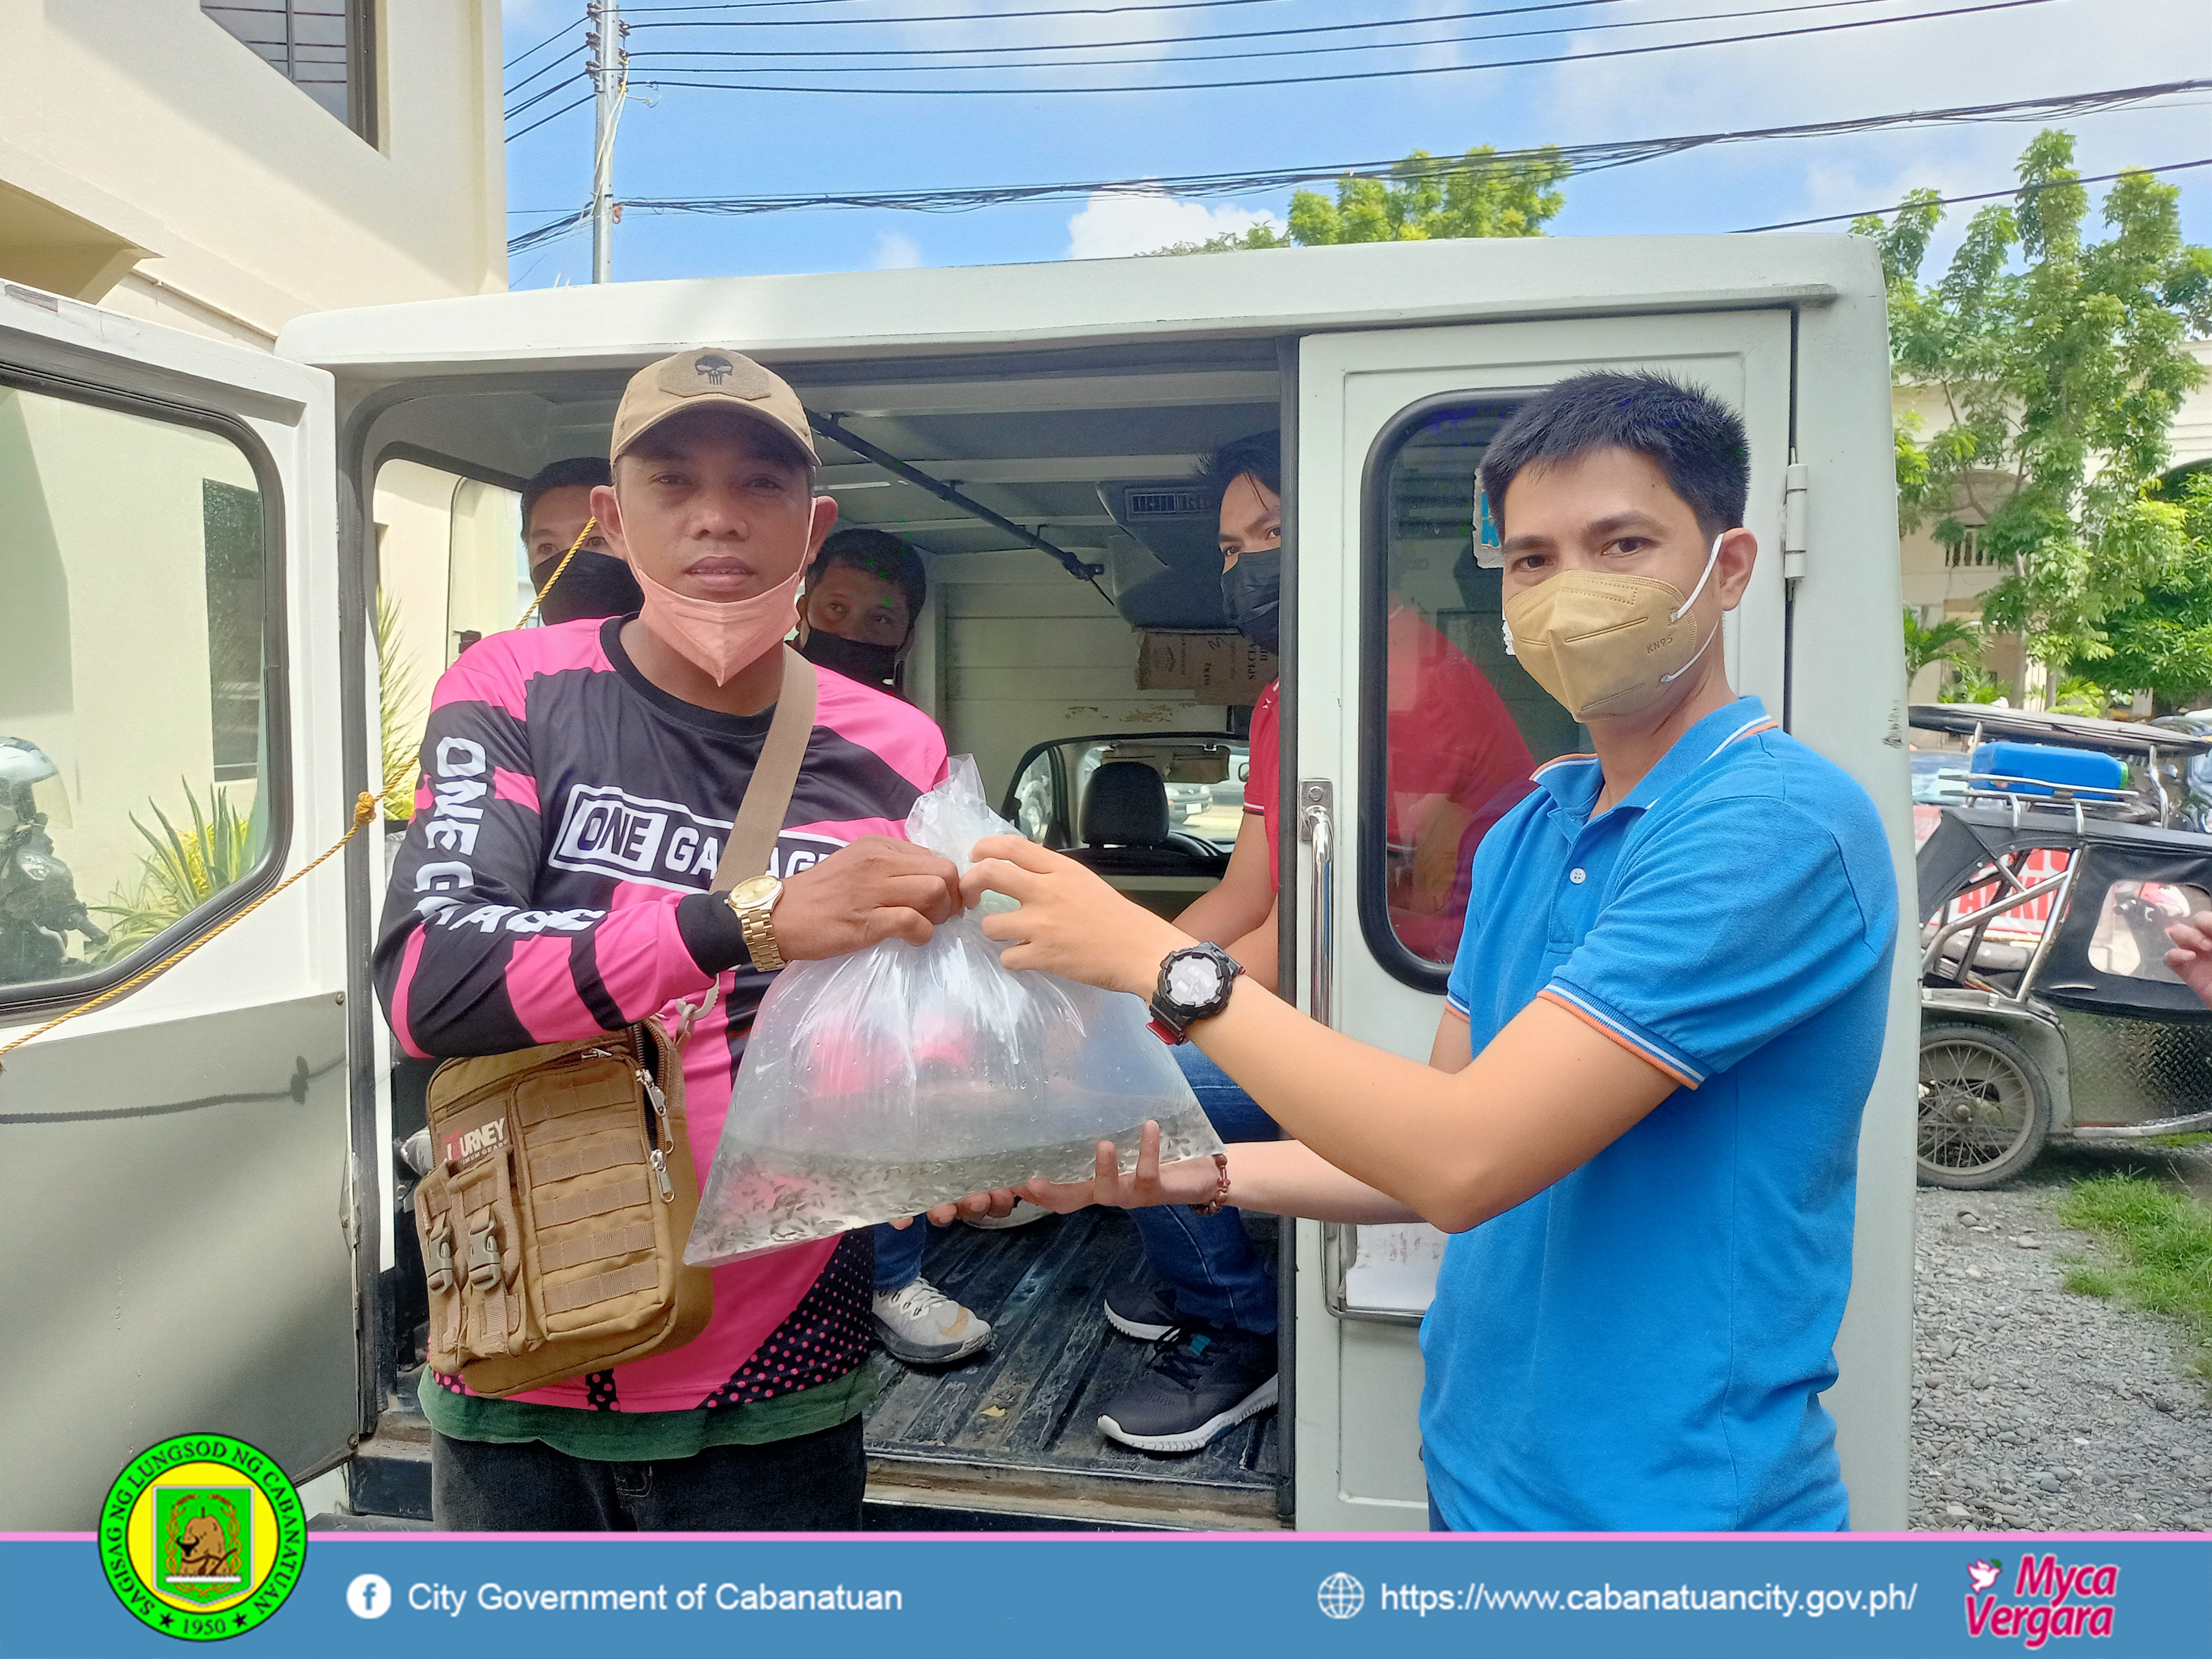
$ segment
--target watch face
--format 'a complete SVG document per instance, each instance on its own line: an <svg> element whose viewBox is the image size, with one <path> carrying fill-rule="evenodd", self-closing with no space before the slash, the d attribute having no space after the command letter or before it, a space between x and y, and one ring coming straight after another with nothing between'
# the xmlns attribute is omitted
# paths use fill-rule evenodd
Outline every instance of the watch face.
<svg viewBox="0 0 2212 1659"><path fill-rule="evenodd" d="M730 903L739 908L753 908L771 901L779 891L781 884L775 878L763 874L752 877L737 884L730 891Z"/></svg>
<svg viewBox="0 0 2212 1659"><path fill-rule="evenodd" d="M1220 965L1206 956L1182 957L1170 964L1167 977L1168 997L1174 1003L1183 1007L1203 1007L1212 1003L1219 994L1224 976Z"/></svg>

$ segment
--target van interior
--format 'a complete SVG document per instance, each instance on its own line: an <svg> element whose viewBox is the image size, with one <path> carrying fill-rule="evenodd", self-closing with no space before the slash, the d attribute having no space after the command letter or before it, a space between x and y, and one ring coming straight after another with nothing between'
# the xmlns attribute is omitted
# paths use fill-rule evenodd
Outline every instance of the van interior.
<svg viewBox="0 0 2212 1659"><path fill-rule="evenodd" d="M894 531L925 554L931 585L906 673L908 695L943 725L951 752L975 756L988 793L1026 836L1083 860L1141 903L1170 917L1220 879L1243 814L1251 701L1275 671L1269 659L1224 678L1218 659L1241 648L1221 610L1214 502L1200 474L1204 456L1229 441L1282 426L1287 390L1272 339L861 361L772 359L823 424L817 445L841 524ZM1112 1333L1099 1312L1101 1292L1142 1269L1134 1230L1118 1212L1089 1212L994 1232L957 1225L933 1238L924 1273L997 1328L992 1349L942 1371L910 1370L879 1353L885 1386L867 1421L872 1527L1270 1528L1287 1523L1290 1410L1262 1414L1193 1457L1156 1456L1105 1442L1094 1424L1099 1404L1144 1370L1151 1349ZM422 382L354 427L365 452L346 459L371 506L390 725L407 726L466 633L510 626L529 599L514 493L534 470L565 456L602 454L629 366L586 373L511 372ZM1473 465L1510 404L1425 410L1373 464L1387 473L1385 520L1367 556L1388 559L1391 605L1414 609L1488 677L1539 761L1577 746L1574 725L1501 651L1498 570L1481 562ZM428 1433L412 1401L423 1318L411 1227L401 1224L397 1265L383 1275L379 1429L349 1468L352 1507L362 1516L428 1519ZM393 1139L422 1126L426 1065L393 1067ZM1276 1248L1272 1218L1250 1218L1263 1248ZM395 1158L391 1175L401 1204L412 1175ZM1170 659L1140 666L1153 645Z"/></svg>

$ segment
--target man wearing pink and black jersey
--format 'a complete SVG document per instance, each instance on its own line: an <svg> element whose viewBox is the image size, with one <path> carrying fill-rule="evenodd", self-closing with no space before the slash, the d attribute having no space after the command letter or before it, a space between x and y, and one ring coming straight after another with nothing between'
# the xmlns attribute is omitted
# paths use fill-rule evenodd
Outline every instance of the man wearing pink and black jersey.
<svg viewBox="0 0 2212 1659"><path fill-rule="evenodd" d="M610 1030L720 988L683 1053L695 1165L709 1168L755 1011L765 988L736 915L708 887L773 715L799 575L836 520L835 502L813 492L816 460L803 409L784 382L734 351L688 352L644 368L629 384L614 422L612 486L594 489L592 509L646 596L641 614L492 635L465 653L439 683L423 744L417 811L395 869L374 963L378 988L402 1051L414 1057L496 1053ZM503 1400L471 1395L459 1379L425 1373L421 1402L434 1431L433 1512L446 1529L826 1529L857 1528L865 1477L859 1417L868 1400L872 1252L866 1231L759 1255L714 1270L713 1322L690 1344L635 1364ZM770 869L784 885L771 916L776 951L789 961L834 956L895 937L919 943L959 908L955 866L902 839L908 808L945 774L945 746L934 723L891 696L819 671L817 714Z"/></svg>

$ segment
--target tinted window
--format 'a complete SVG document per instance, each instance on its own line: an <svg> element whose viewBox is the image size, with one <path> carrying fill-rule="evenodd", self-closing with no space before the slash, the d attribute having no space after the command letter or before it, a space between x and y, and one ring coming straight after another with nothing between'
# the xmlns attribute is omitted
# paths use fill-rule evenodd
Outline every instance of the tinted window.
<svg viewBox="0 0 2212 1659"><path fill-rule="evenodd" d="M1483 835L1533 788L1528 775L1542 760L1588 748L1581 727L1504 652L1497 534L1480 511L1474 472L1486 443L1515 407L1510 399L1428 404L1411 411L1378 447L1366 481L1368 600L1362 823L1361 914L1371 949L1400 978L1436 990L1455 955L1466 915L1468 865Z"/></svg>

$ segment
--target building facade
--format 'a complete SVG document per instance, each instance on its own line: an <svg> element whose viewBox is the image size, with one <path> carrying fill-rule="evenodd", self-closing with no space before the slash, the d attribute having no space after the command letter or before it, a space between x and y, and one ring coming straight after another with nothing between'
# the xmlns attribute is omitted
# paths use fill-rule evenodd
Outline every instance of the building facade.
<svg viewBox="0 0 2212 1659"><path fill-rule="evenodd" d="M1953 514L1968 530L1960 544L1948 547L1932 533L1937 514L1899 539L1905 603L1926 624L1949 619L1979 620L1983 595L2006 574L1990 561L1972 528L1982 520L1984 504L1994 505L2008 486L2005 476L1990 472L1970 480L1969 498L1954 504ZM2191 342L2188 349L2208 370L2208 379L2187 397L2169 428L2172 472L2212 461L2212 339ZM1899 420L1917 416L1923 436L1951 423L1940 390L1900 384L1893 391L1893 407ZM2016 636L1991 636L1983 653L1983 665L1997 678L2026 690L2033 677ZM1911 702L1934 701L1947 670L1939 663L1921 670L1911 689Z"/></svg>
<svg viewBox="0 0 2212 1659"><path fill-rule="evenodd" d="M9 94L0 101L0 278L179 327L266 347L290 317L320 309L499 291L507 282L499 8L481 0L20 0L0 8L0 50L12 66Z"/></svg>

